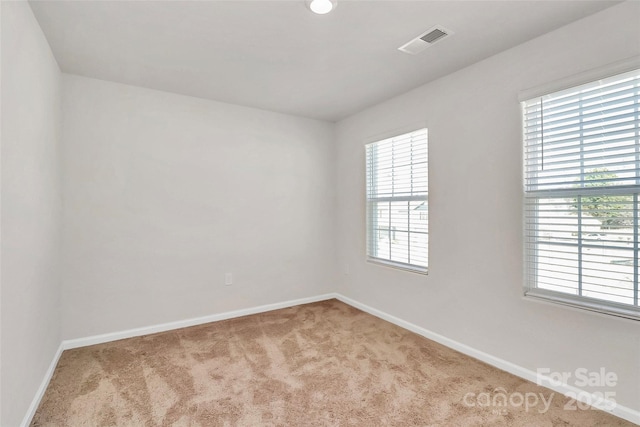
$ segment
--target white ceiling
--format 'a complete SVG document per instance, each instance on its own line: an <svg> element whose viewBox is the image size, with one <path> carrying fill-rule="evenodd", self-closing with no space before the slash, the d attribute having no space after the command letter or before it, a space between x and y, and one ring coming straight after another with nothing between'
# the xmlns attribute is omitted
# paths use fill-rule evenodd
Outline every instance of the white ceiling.
<svg viewBox="0 0 640 427"><path fill-rule="evenodd" d="M616 4L612 1L354 1L339 0L338 7L328 15L315 15L307 9L304 0L270 1L236 1L30 1L32 8L63 71L85 76L313 118L336 121L376 103L399 94L566 24ZM456 32L415 57L401 52L397 48L436 24Z"/></svg>

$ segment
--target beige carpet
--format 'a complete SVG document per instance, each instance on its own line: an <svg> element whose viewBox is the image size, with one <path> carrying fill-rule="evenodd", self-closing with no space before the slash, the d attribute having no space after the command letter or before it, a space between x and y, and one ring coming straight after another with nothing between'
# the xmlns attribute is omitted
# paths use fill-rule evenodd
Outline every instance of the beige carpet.
<svg viewBox="0 0 640 427"><path fill-rule="evenodd" d="M606 413L594 410L564 410L567 398L463 355L335 300L331 300L256 315L88 347L64 351L31 426L433 426L628 426L633 425ZM517 396L527 392L552 400L547 412L542 402L526 411ZM514 403L499 407L502 401L493 397L503 393ZM496 405L486 405L495 399Z"/></svg>

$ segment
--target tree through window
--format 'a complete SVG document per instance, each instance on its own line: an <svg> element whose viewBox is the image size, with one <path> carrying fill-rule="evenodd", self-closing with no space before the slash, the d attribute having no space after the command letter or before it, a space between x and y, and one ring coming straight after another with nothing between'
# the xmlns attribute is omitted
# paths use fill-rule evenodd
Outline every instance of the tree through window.
<svg viewBox="0 0 640 427"><path fill-rule="evenodd" d="M523 102L524 141L526 290L527 295L640 320L639 260L640 243L638 234L640 181L640 69Z"/></svg>

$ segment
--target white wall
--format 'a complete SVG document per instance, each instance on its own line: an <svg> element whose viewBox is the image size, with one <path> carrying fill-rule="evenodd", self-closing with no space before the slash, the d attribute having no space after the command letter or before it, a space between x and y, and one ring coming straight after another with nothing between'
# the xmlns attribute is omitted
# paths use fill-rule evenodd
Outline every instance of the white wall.
<svg viewBox="0 0 640 427"><path fill-rule="evenodd" d="M27 2L1 2L2 16L2 70L1 193L2 197L1 224L2 233L1 252L2 271L1 276L1 365L2 415L0 421L1 426L15 426L21 422L60 343L59 295L60 291L59 256L61 219L61 198L58 160L60 125L60 71Z"/></svg>
<svg viewBox="0 0 640 427"><path fill-rule="evenodd" d="M64 209L63 336L69 339L151 325L321 294L332 290L334 282L333 217L334 205L333 124L70 75L63 75L63 169ZM224 286L224 273L233 272L233 286Z"/></svg>
<svg viewBox="0 0 640 427"><path fill-rule="evenodd" d="M604 367L618 374L617 400L622 404L640 410L640 337L638 323L522 299L521 146L517 95L519 91L640 53L639 3L627 3L607 10L360 113L336 125L139 88L61 74L26 2L2 2L2 155L1 340L2 412L0 424L10 426L19 424L61 340L145 326L336 291L455 340L530 369L548 367L555 371ZM364 262L364 141L416 123L427 123L430 134L430 275L425 277ZM63 226L62 289L59 284L58 261L61 222ZM60 214L59 159L63 175L64 209ZM224 272L234 272L234 285L224 287ZM62 155L58 159L59 121L62 125ZM64 115L60 116L60 89Z"/></svg>
<svg viewBox="0 0 640 427"><path fill-rule="evenodd" d="M366 110L337 124L338 242L340 268L349 267L350 275L341 274L341 292L354 299L467 345L534 371L538 368L572 372L579 367L596 370L602 367L617 373L620 379L615 390L619 404L640 410L640 330L636 322L550 304L523 299L521 137L518 95L520 91L632 56L640 54L640 2L628 2L577 22ZM430 161L430 273L426 276L391 269L365 262L364 143L375 137L415 123L427 123L429 129Z"/></svg>

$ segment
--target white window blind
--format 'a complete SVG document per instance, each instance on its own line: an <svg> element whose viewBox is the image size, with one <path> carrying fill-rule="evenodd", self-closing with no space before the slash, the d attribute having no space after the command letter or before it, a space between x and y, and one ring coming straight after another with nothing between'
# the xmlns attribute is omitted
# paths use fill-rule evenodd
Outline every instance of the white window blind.
<svg viewBox="0 0 640 427"><path fill-rule="evenodd" d="M427 129L422 129L366 145L367 254L369 260L409 270L426 273L428 265L428 164Z"/></svg>
<svg viewBox="0 0 640 427"><path fill-rule="evenodd" d="M524 148L526 294L567 304L640 320L639 298L639 237L638 233L640 180L640 69L523 102Z"/></svg>

